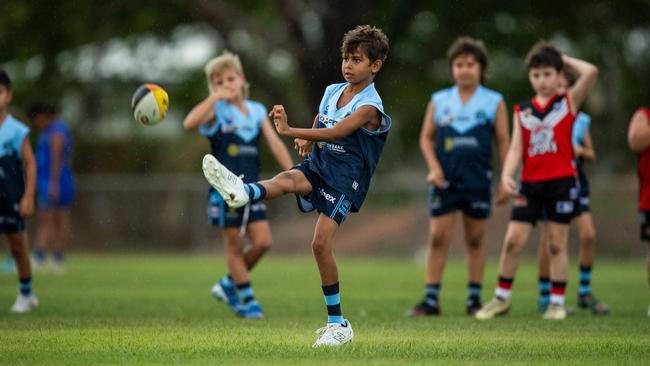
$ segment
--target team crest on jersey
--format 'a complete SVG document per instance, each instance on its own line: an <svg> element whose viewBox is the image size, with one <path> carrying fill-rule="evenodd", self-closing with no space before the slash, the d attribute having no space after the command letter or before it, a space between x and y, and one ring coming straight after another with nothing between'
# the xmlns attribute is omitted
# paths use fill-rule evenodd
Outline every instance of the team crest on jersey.
<svg viewBox="0 0 650 366"><path fill-rule="evenodd" d="M488 122L488 120L486 112L482 110L478 110L475 114L475 120L476 120L478 124L484 124Z"/></svg>
<svg viewBox="0 0 650 366"><path fill-rule="evenodd" d="M554 131L552 127L545 124L539 124L535 129L531 130L528 153L530 157L541 155L549 153L556 153L558 149L554 137Z"/></svg>

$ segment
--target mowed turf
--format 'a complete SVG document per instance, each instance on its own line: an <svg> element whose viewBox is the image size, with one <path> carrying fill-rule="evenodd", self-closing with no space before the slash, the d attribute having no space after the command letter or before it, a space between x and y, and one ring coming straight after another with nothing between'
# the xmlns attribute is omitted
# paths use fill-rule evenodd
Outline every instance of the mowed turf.
<svg viewBox="0 0 650 366"><path fill-rule="evenodd" d="M120 364L137 365L160 364L356 364L529 364L650 364L650 319L646 314L650 296L646 281L645 264L641 261L599 261L594 272L594 292L610 305L611 315L597 318L584 310L563 322L542 321L536 310L536 277L532 263L523 264L514 285L514 305L510 315L495 320L480 322L463 315L467 281L464 261L455 260L448 264L441 296L443 317L407 319L403 313L420 299L422 291L423 263L405 259L339 258L340 265L343 313L352 322L355 332L354 343L338 349L311 349L316 336L313 331L325 323L325 311L317 271L312 257L268 257L251 275L256 295L266 311L265 320L249 321L234 317L225 306L211 298L210 288L217 276L224 273L224 259L213 256L180 255L71 256L66 275L36 274L34 285L42 306L32 314L14 315L7 311L15 298L16 280L14 275L0 276L0 363L8 365L58 364L83 365ZM485 302L491 297L495 280L496 264L492 261L488 266L483 297ZM568 293L568 305L574 305L577 282L573 265Z"/></svg>

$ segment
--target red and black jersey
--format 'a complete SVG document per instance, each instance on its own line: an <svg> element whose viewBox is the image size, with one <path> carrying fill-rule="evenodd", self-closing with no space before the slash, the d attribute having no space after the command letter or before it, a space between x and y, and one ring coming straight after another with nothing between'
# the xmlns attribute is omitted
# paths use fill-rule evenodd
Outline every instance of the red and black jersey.
<svg viewBox="0 0 650 366"><path fill-rule="evenodd" d="M523 146L523 168L521 178L521 182L539 182L577 175L572 140L572 130L574 121L576 117L571 111L569 99L565 94L553 96L544 106L539 104L535 98L519 104L515 106L515 112L521 131Z"/></svg>
<svg viewBox="0 0 650 366"><path fill-rule="evenodd" d="M643 211L650 211L650 148L648 148L643 151L639 153L638 173L640 185L639 205L639 209ZM645 113L650 122L650 109L644 107L639 110Z"/></svg>

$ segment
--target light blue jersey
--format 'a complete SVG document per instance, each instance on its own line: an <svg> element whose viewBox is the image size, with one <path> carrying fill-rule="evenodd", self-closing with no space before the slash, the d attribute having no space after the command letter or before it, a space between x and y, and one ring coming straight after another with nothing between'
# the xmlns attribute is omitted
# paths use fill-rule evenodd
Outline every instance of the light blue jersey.
<svg viewBox="0 0 650 366"><path fill-rule="evenodd" d="M362 106L368 105L376 108L381 114L381 123L379 129L375 131L370 131L364 128L359 128L351 134L333 142L319 142L315 144L311 153L308 158L310 169L325 181L327 185L346 195L352 202L351 212L356 212L361 207L369 188L371 178L375 170L392 123L390 118L384 111L381 99L372 82L343 107L337 109L337 104L348 83L338 83L327 87L319 107L318 123L317 128L330 128L353 113Z"/></svg>
<svg viewBox="0 0 650 366"><path fill-rule="evenodd" d="M30 131L28 127L16 119L11 115L8 114L0 126L0 198L11 203L16 203L22 198L24 191L24 175L22 161L22 146Z"/></svg>
<svg viewBox="0 0 650 366"><path fill-rule="evenodd" d="M463 189L480 190L489 189L491 185L491 178L492 144L494 133L494 125L497 108L503 99L502 94L479 85L474 94L467 102L463 104L457 86L441 90L433 94L431 99L435 109L434 122L436 126L436 154L444 173L446 179L452 188Z"/></svg>
<svg viewBox="0 0 650 366"><path fill-rule="evenodd" d="M583 145L585 136L588 130L591 123L591 117L583 112L579 112L574 122L572 132L572 141L574 145Z"/></svg>
<svg viewBox="0 0 650 366"><path fill-rule="evenodd" d="M239 108L225 100L218 100L214 106L216 120L209 124L202 125L199 129L200 133L209 139L213 155L230 170L237 175L243 175L244 183L253 182L259 179L260 164L259 153L259 141L262 125L266 117L267 110L261 103L249 100L244 101L248 113L244 114Z"/></svg>

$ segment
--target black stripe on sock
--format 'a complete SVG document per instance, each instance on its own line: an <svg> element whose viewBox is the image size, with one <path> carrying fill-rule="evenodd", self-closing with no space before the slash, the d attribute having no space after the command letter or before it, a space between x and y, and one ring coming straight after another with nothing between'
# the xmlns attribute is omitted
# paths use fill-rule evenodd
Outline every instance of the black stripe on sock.
<svg viewBox="0 0 650 366"><path fill-rule="evenodd" d="M322 286L322 289L325 296L329 296L338 294L340 292L339 289L339 282L337 282L331 285L326 285Z"/></svg>
<svg viewBox="0 0 650 366"><path fill-rule="evenodd" d="M340 302L339 304L333 305L327 305L327 311L329 316L340 316L342 315Z"/></svg>

